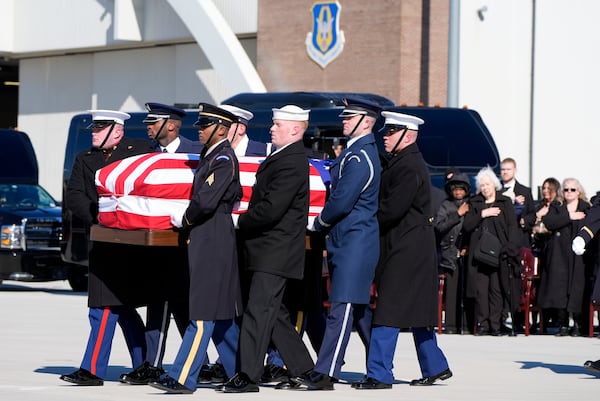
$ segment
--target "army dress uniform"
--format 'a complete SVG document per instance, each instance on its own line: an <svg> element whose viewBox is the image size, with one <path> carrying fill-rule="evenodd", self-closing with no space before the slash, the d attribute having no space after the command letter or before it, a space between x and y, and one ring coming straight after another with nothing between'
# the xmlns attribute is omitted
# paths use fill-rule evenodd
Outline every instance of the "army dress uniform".
<svg viewBox="0 0 600 401"><path fill-rule="evenodd" d="M206 144L195 172L190 203L183 216L182 229L188 233L187 242L189 269L189 313L190 321L175 360L166 378L150 384L154 387L173 393L190 393L195 390L198 377L211 337L215 345L227 374L233 377L236 367L236 357L239 335L239 329L234 319L242 314L242 305L234 225L231 215L235 203L241 199L242 193L239 176L239 164L227 138L211 145ZM216 120L213 133L221 126L231 122L234 118L231 114L214 106L200 103L200 118L196 125L202 124L205 114Z"/></svg>

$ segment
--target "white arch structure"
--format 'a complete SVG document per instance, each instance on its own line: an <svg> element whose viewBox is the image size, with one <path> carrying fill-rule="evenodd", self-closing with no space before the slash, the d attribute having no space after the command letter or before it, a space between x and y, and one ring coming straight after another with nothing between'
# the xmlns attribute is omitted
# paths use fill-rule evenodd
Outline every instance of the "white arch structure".
<svg viewBox="0 0 600 401"><path fill-rule="evenodd" d="M254 66L232 30L212 0L166 0L181 19L205 54L218 75L222 77L222 81L232 93L245 92L265 92L266 89Z"/></svg>

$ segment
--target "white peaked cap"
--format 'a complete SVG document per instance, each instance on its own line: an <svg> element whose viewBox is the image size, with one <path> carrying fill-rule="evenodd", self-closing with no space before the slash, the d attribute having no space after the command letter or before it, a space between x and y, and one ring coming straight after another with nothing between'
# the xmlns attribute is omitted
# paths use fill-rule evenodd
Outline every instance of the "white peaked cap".
<svg viewBox="0 0 600 401"><path fill-rule="evenodd" d="M394 112L384 111L380 114L385 118L385 125L396 125L405 126L409 129L414 130L418 130L418 126L424 123L424 120L418 117L410 115Z"/></svg>
<svg viewBox="0 0 600 401"><path fill-rule="evenodd" d="M224 110L228 111L240 119L239 123L240 122L244 124L248 124L248 121L252 119L254 115L253 114L253 113L247 110L231 105L226 104L222 104L218 106L218 107Z"/></svg>
<svg viewBox="0 0 600 401"><path fill-rule="evenodd" d="M293 105L287 105L279 109L275 108L272 109L273 113L273 120L279 120L302 121L308 121L309 115L310 110L305 110L297 106Z"/></svg>
<svg viewBox="0 0 600 401"><path fill-rule="evenodd" d="M93 121L114 121L119 124L124 124L124 121L128 120L131 116L127 113L119 111L107 110L88 110L88 112L92 114Z"/></svg>

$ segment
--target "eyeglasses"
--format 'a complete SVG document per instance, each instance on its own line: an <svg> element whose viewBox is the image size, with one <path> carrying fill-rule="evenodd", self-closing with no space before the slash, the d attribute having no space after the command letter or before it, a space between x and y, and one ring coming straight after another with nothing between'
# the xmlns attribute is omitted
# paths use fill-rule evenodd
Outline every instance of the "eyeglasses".
<svg viewBox="0 0 600 401"><path fill-rule="evenodd" d="M577 192L577 189L575 188L565 188L564 187L563 192Z"/></svg>

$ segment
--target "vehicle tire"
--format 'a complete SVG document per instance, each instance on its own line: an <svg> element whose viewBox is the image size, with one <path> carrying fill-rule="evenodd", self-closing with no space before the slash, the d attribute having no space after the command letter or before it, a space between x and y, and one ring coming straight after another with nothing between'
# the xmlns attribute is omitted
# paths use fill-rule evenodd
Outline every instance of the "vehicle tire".
<svg viewBox="0 0 600 401"><path fill-rule="evenodd" d="M87 291L88 287L88 280L87 273L79 272L71 272L68 276L68 281L73 291Z"/></svg>

